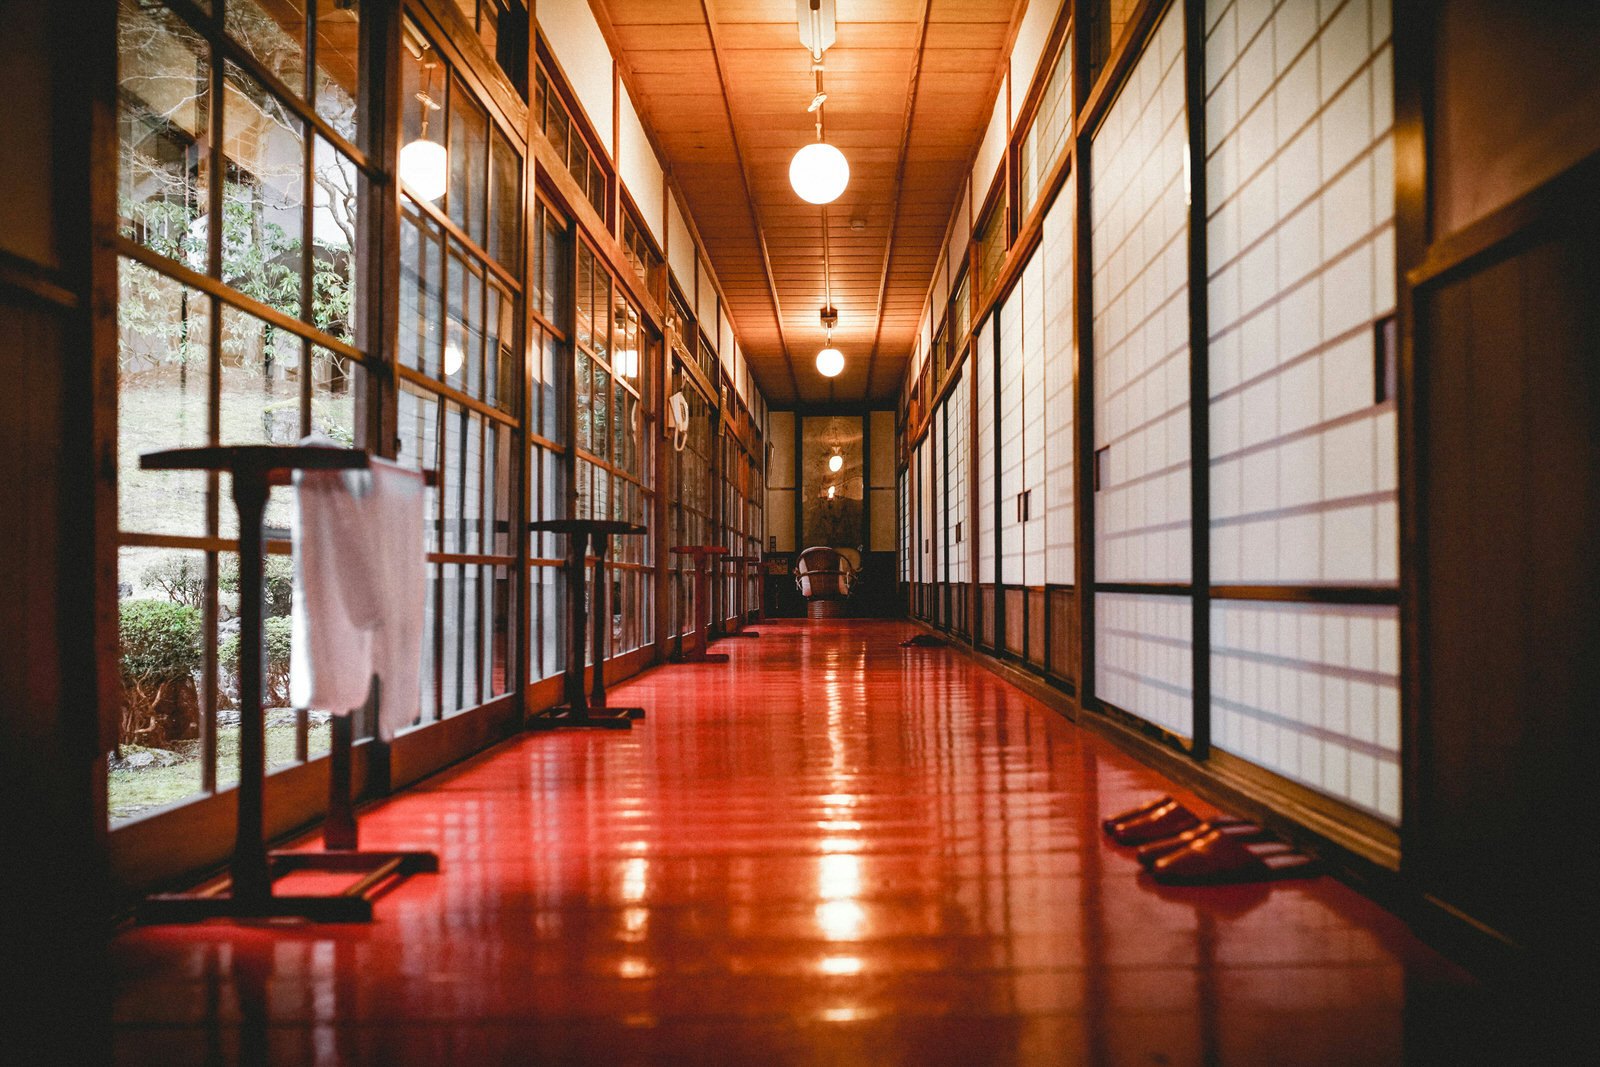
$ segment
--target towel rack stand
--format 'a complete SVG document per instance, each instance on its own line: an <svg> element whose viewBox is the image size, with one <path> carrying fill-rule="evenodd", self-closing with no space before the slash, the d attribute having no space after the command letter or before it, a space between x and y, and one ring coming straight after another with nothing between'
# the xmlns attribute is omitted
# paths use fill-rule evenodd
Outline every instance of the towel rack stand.
<svg viewBox="0 0 1600 1067"><path fill-rule="evenodd" d="M237 831L228 877L196 892L151 895L135 909L135 920L143 925L191 922L214 918L257 919L299 918L319 922L367 922L373 919L373 900L378 890L399 877L439 870L438 854L430 851L360 851L351 792L353 729L350 715L332 715L330 723L330 792L323 851L268 851L264 820L265 734L263 680L263 641L264 513L272 486L287 485L294 470L348 470L369 468L371 459L364 451L323 445L239 445L173 449L143 454L139 464L146 470L187 470L229 473L239 521L240 717ZM278 894L273 891L276 879L297 870L363 874L342 892L330 894ZM435 484L432 472L423 473L429 484Z"/></svg>

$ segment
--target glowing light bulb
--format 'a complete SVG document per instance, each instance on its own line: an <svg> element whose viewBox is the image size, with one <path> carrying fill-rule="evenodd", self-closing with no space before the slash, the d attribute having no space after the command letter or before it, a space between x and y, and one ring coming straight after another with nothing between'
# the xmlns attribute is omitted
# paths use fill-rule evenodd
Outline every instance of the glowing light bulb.
<svg viewBox="0 0 1600 1067"><path fill-rule="evenodd" d="M830 501L836 499L836 486L830 485L827 490L827 497Z"/></svg>
<svg viewBox="0 0 1600 1067"><path fill-rule="evenodd" d="M843 154L836 148L824 142L816 142L805 146L796 153L791 162L789 173L791 184L797 194L809 203L821 205L830 203L838 198L847 186L849 178L849 165Z"/></svg>
<svg viewBox="0 0 1600 1067"><path fill-rule="evenodd" d="M829 347L820 351L816 358L816 365L818 370L823 376L831 378L840 374L844 368L845 360L841 352L835 348Z"/></svg>
<svg viewBox="0 0 1600 1067"><path fill-rule="evenodd" d="M446 378L459 372L464 362L464 353L458 342L452 340L445 346L444 357L444 371Z"/></svg>
<svg viewBox="0 0 1600 1067"><path fill-rule="evenodd" d="M829 458L828 463L828 469L832 472L836 473L841 470L844 462L842 455L836 453Z"/></svg>
<svg viewBox="0 0 1600 1067"><path fill-rule="evenodd" d="M448 156L444 146L434 141L417 139L403 146L399 154L398 165L400 179L415 196L427 201L436 201L446 193L448 178Z"/></svg>

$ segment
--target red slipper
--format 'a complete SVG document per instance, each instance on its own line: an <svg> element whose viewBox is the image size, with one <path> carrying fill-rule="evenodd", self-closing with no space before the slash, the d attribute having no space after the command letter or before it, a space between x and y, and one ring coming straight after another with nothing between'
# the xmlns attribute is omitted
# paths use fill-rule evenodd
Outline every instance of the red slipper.
<svg viewBox="0 0 1600 1067"><path fill-rule="evenodd" d="M1213 828L1181 848L1155 860L1150 869L1156 881L1173 885L1192 885L1251 882L1308 875L1315 871L1315 859L1280 843L1251 845L1241 842L1237 836Z"/></svg>
<svg viewBox="0 0 1600 1067"><path fill-rule="evenodd" d="M1103 829L1108 834L1114 834L1116 826L1145 816L1155 809L1172 802L1173 798L1169 795L1163 795L1147 803L1103 820Z"/></svg>
<svg viewBox="0 0 1600 1067"><path fill-rule="evenodd" d="M1140 845L1169 837L1195 826L1201 821L1198 816L1175 800L1170 801L1133 820L1117 824L1110 833L1114 841L1124 845Z"/></svg>
<svg viewBox="0 0 1600 1067"><path fill-rule="evenodd" d="M1240 819L1219 817L1204 821L1173 836L1152 842L1139 848L1135 856L1142 867L1149 869L1160 858L1185 847L1213 829L1247 842L1266 837L1266 832L1260 826Z"/></svg>

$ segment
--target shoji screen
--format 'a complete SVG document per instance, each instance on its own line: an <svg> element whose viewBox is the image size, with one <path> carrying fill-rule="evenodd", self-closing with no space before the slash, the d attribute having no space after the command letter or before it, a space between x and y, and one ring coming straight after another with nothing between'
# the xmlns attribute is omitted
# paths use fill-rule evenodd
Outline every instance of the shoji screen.
<svg viewBox="0 0 1600 1067"><path fill-rule="evenodd" d="M1022 359L1021 363L1022 393L1021 399L1022 427L1020 446L1023 455L1021 490L1028 494L1022 527L1023 567L1021 581L1028 586L1044 585L1045 546L1044 537L1048 493L1044 475L1044 451L1045 347L1044 256L1036 251L1024 269L1020 289L1022 300ZM1030 649L1032 654L1039 655L1042 650Z"/></svg>
<svg viewBox="0 0 1600 1067"><path fill-rule="evenodd" d="M1019 587L1024 581L1024 550L1022 525L1018 520L1018 498L1024 488L1023 368L1022 290L1018 286L1006 299L999 312L999 377L997 393L999 432L1000 481L997 512L1000 524L1000 582Z"/></svg>
<svg viewBox="0 0 1600 1067"><path fill-rule="evenodd" d="M1091 164L1095 447L1100 456L1100 489L1095 498L1096 580L1126 585L1124 591L1096 595L1096 690L1101 699L1183 736L1192 732L1192 610L1190 597L1137 593L1137 585L1190 581L1189 375L1185 163L1187 153L1183 5L1177 2L1166 11L1092 141Z"/></svg>
<svg viewBox="0 0 1600 1067"><path fill-rule="evenodd" d="M954 583L964 583L970 580L968 567L967 542L970 532L966 517L970 491L969 394L966 375L961 373L946 400L948 419L948 435L946 439L946 461L948 472L944 543L948 546L944 571L945 580Z"/></svg>
<svg viewBox="0 0 1600 1067"><path fill-rule="evenodd" d="M1075 180L1070 176L1044 218L1042 252L1044 279L1044 470L1042 507L1036 503L1036 513L1043 512L1045 556L1044 581L1051 584L1076 585L1074 479L1074 426L1075 404L1074 371L1076 351L1073 315L1074 286L1073 263L1073 226L1075 211Z"/></svg>
<svg viewBox="0 0 1600 1067"><path fill-rule="evenodd" d="M1322 7L1294 2L1260 5L1211 0L1207 4L1207 210L1211 436L1211 567L1216 584L1313 586L1336 599L1340 588L1395 585L1397 563L1395 405L1377 392L1375 338L1395 306L1390 10L1388 0L1354 0ZM1218 746L1392 821L1399 816L1398 624L1396 607L1328 604L1276 605L1217 599L1212 612L1214 741Z"/></svg>
<svg viewBox="0 0 1600 1067"><path fill-rule="evenodd" d="M980 583L989 584L995 582L994 525L996 499L994 479L994 428L995 408L993 316L977 329L974 342L974 360L977 385L976 419L977 439L975 478L978 519L977 542L978 578Z"/></svg>
<svg viewBox="0 0 1600 1067"><path fill-rule="evenodd" d="M925 434L919 450L921 483L922 487L921 500L920 528L922 537L922 581L930 583L936 580L934 566L935 554L934 549L937 538L937 499L942 486L935 469L936 439L931 428L929 433Z"/></svg>

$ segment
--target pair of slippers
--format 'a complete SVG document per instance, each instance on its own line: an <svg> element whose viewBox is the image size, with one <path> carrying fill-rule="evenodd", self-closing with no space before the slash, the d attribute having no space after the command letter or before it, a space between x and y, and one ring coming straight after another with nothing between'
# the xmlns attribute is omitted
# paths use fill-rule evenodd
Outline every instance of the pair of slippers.
<svg viewBox="0 0 1600 1067"><path fill-rule="evenodd" d="M1172 885L1230 884L1303 876L1314 872L1314 859L1273 838L1260 826L1240 819L1220 817L1204 820L1170 796L1162 797L1103 821L1104 831L1118 844L1139 847L1135 858L1160 883Z"/></svg>

